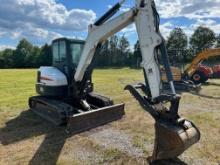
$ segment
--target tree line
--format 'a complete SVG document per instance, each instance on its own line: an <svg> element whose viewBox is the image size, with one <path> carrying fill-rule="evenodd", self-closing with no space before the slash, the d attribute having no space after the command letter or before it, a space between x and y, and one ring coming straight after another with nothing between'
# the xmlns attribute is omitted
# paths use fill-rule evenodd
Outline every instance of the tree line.
<svg viewBox="0 0 220 165"><path fill-rule="evenodd" d="M190 62L195 55L202 50L214 47L220 47L220 34L216 35L209 27L199 26L194 32L189 39L182 28L176 28L171 31L166 41L167 48L170 61L172 65L176 65L179 63L185 63ZM96 67L127 67L125 66L134 67L139 67L142 60L141 57L141 52L140 48L139 41L137 41L132 49L130 44L128 40L125 36L120 36L114 35L100 46L99 45L97 49L95 55L95 60L94 62ZM15 50L11 49L6 49L0 52L0 68L36 68L40 66L50 66L52 63L52 57L51 46L47 44L40 47L39 46L35 46L25 39L21 39Z"/></svg>
<svg viewBox="0 0 220 165"><path fill-rule="evenodd" d="M46 44L41 47L35 46L25 39L22 39L18 44L15 50L11 49L6 49L0 52L0 68L36 68L42 66L50 66L52 63L52 59L51 46L47 44Z"/></svg>
<svg viewBox="0 0 220 165"><path fill-rule="evenodd" d="M188 39L187 34L180 28L176 28L170 32L170 34L166 42L169 57L172 65L177 65L183 63L187 63L191 62L194 57L200 52L206 49L212 48L216 48L220 47L220 34L216 35L214 31L207 27L203 26L199 26ZM217 58L211 58L216 60L216 59L220 60L220 57L215 57Z"/></svg>
<svg viewBox="0 0 220 165"><path fill-rule="evenodd" d="M96 67L123 67L127 66L134 67L139 66L139 64L140 62L137 64L138 58L141 62L141 54L136 54L131 50L129 40L124 36L119 37L115 35L108 40L103 43L102 46L98 47L95 54L95 62L94 62Z"/></svg>

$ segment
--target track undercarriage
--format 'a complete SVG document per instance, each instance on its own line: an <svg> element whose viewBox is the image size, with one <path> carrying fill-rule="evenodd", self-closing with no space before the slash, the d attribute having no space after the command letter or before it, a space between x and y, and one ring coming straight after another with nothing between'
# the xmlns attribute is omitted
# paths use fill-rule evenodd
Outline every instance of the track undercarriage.
<svg viewBox="0 0 220 165"><path fill-rule="evenodd" d="M115 120L122 118L125 113L124 110L124 104L114 105L112 100L100 95L91 93L87 96L87 101L91 108L90 111L84 108L76 101L70 101L70 99L63 100L55 98L50 98L42 96L35 96L30 98L29 101L30 110L50 122L57 126L62 125L67 125L67 131L73 134L88 130Z"/></svg>

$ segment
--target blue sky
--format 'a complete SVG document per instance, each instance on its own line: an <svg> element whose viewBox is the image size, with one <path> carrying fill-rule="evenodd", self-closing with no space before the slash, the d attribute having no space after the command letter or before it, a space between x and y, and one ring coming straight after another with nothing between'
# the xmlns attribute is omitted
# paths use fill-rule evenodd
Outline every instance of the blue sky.
<svg viewBox="0 0 220 165"><path fill-rule="evenodd" d="M85 38L87 34L87 26L93 22L105 12L108 10L109 6L113 5L119 1L117 0L44 0L0 0L0 49L8 48L6 47L14 48L20 39L25 37L33 43L37 45L41 45L45 43L50 43L52 39L65 36L66 37L71 37ZM167 37L172 29L176 27L180 27L184 29L185 33L189 36L191 35L194 29L200 25L204 25L210 27L216 34L220 34L220 0L203 0L201 4L201 0L155 0L158 11L161 17L161 31L164 36ZM134 25L122 30L120 34L126 35L133 46L137 39ZM122 11L126 10L134 5L135 0L127 0L123 6Z"/></svg>

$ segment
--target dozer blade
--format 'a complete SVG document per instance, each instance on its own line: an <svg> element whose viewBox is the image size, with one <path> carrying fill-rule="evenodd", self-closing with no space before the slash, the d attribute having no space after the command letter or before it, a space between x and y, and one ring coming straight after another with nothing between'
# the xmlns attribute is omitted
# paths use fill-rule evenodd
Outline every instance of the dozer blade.
<svg viewBox="0 0 220 165"><path fill-rule="evenodd" d="M94 110L89 111L78 114L73 115L68 117L67 130L69 132L72 134L75 134L81 132L97 127L108 123L113 121L121 119L125 114L124 109L124 104L117 104L119 105L114 105L101 108Z"/></svg>
<svg viewBox="0 0 220 165"><path fill-rule="evenodd" d="M200 133L198 129L196 128L194 124L186 120L179 126L174 126L166 123L162 123L156 122L155 125L155 141L153 154L151 158L150 158L152 161L156 160L174 158L180 155L187 149L194 144L199 141L200 137Z"/></svg>

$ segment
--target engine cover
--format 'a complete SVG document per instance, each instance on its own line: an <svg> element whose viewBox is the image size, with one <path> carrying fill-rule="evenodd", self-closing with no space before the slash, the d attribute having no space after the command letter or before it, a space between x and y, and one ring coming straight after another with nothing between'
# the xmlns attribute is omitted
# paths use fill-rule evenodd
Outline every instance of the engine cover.
<svg viewBox="0 0 220 165"><path fill-rule="evenodd" d="M40 67L38 70L37 81L36 85L36 89L37 93L41 95L52 96L62 96L66 94L67 93L68 85L67 79L65 74L63 73L58 69L54 67Z"/></svg>

